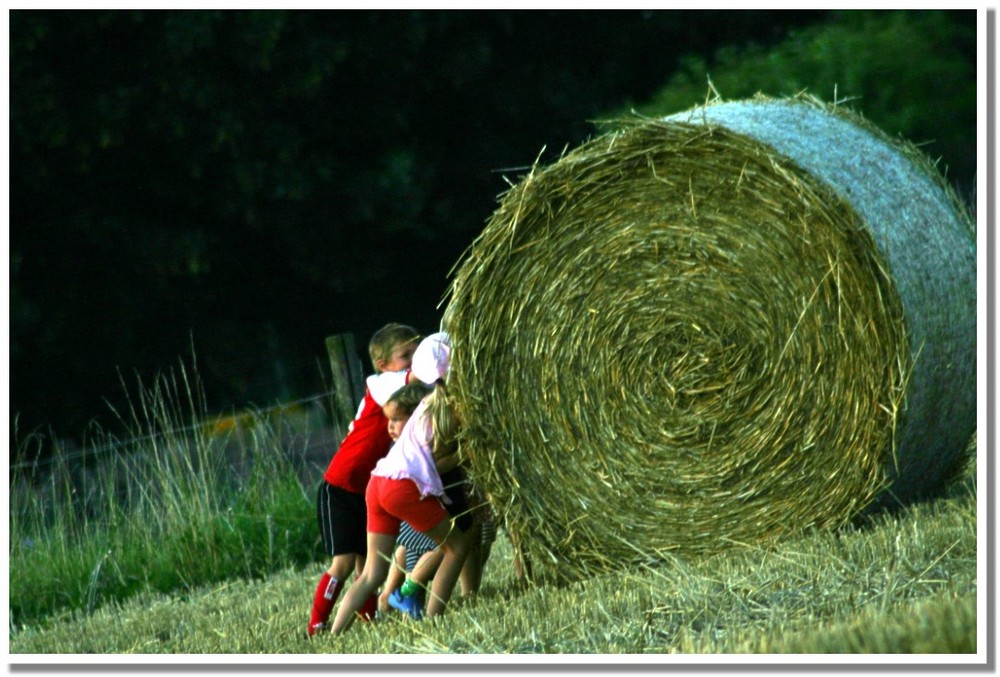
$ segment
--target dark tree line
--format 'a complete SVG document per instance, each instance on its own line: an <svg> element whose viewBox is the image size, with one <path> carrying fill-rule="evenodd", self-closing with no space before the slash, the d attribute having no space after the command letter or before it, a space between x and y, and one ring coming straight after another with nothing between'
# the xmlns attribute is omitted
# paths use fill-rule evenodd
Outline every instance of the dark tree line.
<svg viewBox="0 0 1000 677"><path fill-rule="evenodd" d="M794 29L831 20L827 11L42 11L10 12L10 163L11 415L17 417L16 436L47 426L74 437L122 395L120 376L162 372L193 353L211 405L219 409L320 392L324 336L353 331L361 345L386 320L406 321L427 332L436 328L450 269L481 229L503 191L546 147L543 162L594 134L596 117L648 98L668 81L686 55L699 55L711 64L720 45L753 43L764 50Z"/></svg>

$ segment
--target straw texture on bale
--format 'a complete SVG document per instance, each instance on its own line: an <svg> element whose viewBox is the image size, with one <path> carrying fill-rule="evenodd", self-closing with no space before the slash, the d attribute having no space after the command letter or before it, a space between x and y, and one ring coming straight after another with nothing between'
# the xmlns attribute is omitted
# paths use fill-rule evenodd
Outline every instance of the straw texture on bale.
<svg viewBox="0 0 1000 677"><path fill-rule="evenodd" d="M632 122L565 155L547 168L536 167L509 190L454 275L444 321L454 345L450 384L465 423L462 445L470 475L490 499L537 574L568 580L632 562L718 551L737 544L762 544L804 528L838 526L887 496L920 495L958 457L974 426L974 256L970 227L933 171L873 129L807 98L715 104L664 120ZM946 410L950 421L930 421Z"/></svg>

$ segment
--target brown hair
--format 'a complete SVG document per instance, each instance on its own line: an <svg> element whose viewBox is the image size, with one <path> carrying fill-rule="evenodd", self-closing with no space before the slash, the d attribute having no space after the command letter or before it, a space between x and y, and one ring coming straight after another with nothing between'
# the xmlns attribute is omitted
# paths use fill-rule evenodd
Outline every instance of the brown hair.
<svg viewBox="0 0 1000 677"><path fill-rule="evenodd" d="M385 404L395 403L408 414L412 414L421 401L434 390L431 387L418 380L413 380L395 391L387 400Z"/></svg>
<svg viewBox="0 0 1000 677"><path fill-rule="evenodd" d="M421 335L413 327L397 323L388 323L374 333L369 343L369 353L374 369L379 372L378 362L382 360L390 360L394 349L401 344L412 342L415 343L419 341Z"/></svg>

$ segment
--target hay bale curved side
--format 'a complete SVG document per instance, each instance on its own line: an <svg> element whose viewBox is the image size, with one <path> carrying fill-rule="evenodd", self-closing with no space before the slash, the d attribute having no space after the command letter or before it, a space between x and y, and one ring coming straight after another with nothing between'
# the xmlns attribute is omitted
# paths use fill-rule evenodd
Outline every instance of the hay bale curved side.
<svg viewBox="0 0 1000 677"><path fill-rule="evenodd" d="M897 430L895 461L889 468L891 488L880 497L882 503L910 501L935 491L962 453L976 426L976 279L974 229L963 207L923 155L907 144L891 139L851 111L824 106L811 99L779 100L760 97L751 101L727 102L703 107L667 118L694 124L718 125L768 144L846 198L868 227L901 297L913 364L907 387L906 407Z"/></svg>
<svg viewBox="0 0 1000 677"><path fill-rule="evenodd" d="M848 199L768 144L720 125L671 121L637 123L583 145L547 168L536 167L507 193L455 274L443 324L454 340L451 384L466 423L463 445L472 478L482 487L541 576L570 579L634 562L721 550L735 543L763 543L800 529L841 524L873 502L886 487L909 367L907 315L871 233Z"/></svg>

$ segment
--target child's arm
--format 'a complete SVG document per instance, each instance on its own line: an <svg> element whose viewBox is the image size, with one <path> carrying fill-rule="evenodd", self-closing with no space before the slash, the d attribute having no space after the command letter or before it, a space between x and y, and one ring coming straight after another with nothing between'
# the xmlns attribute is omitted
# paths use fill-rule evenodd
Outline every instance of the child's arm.
<svg viewBox="0 0 1000 677"><path fill-rule="evenodd" d="M446 473L455 468L460 464L461 460L457 447L453 449L443 450L442 453L434 452L433 459L438 473Z"/></svg>

